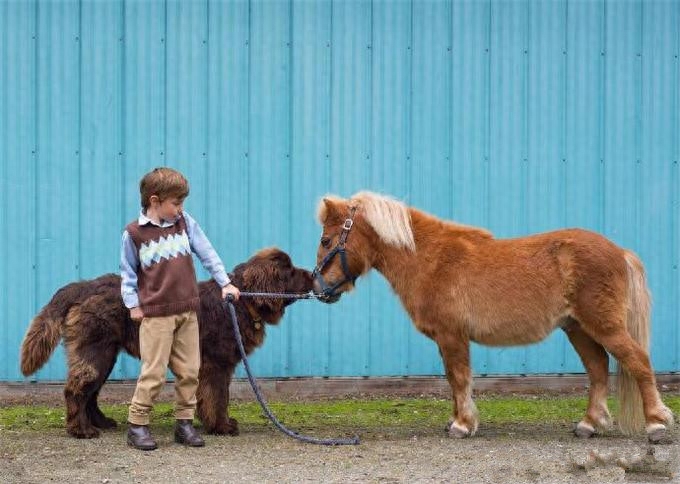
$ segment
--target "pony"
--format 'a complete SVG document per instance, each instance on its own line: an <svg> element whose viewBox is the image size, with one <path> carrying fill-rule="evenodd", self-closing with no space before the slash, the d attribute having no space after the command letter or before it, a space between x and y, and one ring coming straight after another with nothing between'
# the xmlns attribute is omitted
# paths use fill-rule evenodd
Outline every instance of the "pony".
<svg viewBox="0 0 680 484"><path fill-rule="evenodd" d="M100 429L116 428L117 423L103 414L96 402L101 389L113 369L119 352L123 351L139 359L139 324L131 320L129 310L124 306L120 291L121 281L117 274L107 274L92 280L73 282L59 289L31 322L21 347L21 369L24 375L31 375L44 365L58 344L63 339L68 361L68 373L64 390L67 433L77 438L93 438L100 436ZM224 307L219 286L213 279L199 283L200 306L198 314L201 361L197 394L197 414L207 433L238 435L238 422L228 414L229 386L236 367L241 359L229 313ZM312 274L307 270L294 266L288 254L276 248L269 248L258 251L247 261L236 266L229 277L242 291L271 293L276 292L300 293L311 291L313 284ZM265 341L266 324L277 325L294 299L276 299L259 295L252 298L240 298L235 308L245 350L248 355Z"/></svg>
<svg viewBox="0 0 680 484"><path fill-rule="evenodd" d="M557 328L563 329L580 358L591 381L586 414L574 429L575 435L586 438L612 426L607 402L609 353L618 361L619 425L624 434L639 432L644 428L650 442L659 442L674 421L672 412L663 404L658 391L648 352L650 316L650 297L641 260L632 252L622 248L597 233L580 229L566 229L511 239L496 239L489 231L440 219L388 196L362 191L347 199L328 194L319 202L317 214L322 230L314 273L315 290L324 294L326 303L336 302L344 292L352 289L357 278L374 268L387 279L417 329L437 344L452 393L452 413L447 426L448 435L460 438L475 435L479 424L478 412L472 398L472 381L469 346L471 341L490 346L524 345L541 341Z"/></svg>

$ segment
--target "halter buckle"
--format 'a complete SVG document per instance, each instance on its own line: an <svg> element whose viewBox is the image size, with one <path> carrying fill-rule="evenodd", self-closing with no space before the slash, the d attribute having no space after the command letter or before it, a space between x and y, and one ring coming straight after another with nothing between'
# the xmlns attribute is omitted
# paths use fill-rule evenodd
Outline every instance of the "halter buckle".
<svg viewBox="0 0 680 484"><path fill-rule="evenodd" d="M353 225L353 220L348 218L348 219L345 220L343 226L342 225L343 230L349 231L352 227Z"/></svg>

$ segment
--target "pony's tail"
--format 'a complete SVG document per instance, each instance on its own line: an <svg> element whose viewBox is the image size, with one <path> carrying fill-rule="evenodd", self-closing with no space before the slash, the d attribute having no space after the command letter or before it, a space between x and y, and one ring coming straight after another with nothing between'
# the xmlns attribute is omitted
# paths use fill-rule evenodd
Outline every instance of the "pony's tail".
<svg viewBox="0 0 680 484"><path fill-rule="evenodd" d="M647 353L649 344L651 297L647 286L644 268L639 258L632 251L625 251L625 260L627 265L628 293L627 309L626 314L628 333ZM636 379L617 361L618 387L618 394L620 405L619 425L624 434L630 434L644 430L645 419L641 395Z"/></svg>
<svg viewBox="0 0 680 484"><path fill-rule="evenodd" d="M51 303L48 303L32 321L28 329L21 346L21 370L25 377L34 373L46 363L58 344L61 338L61 326L63 318L56 314L51 309Z"/></svg>

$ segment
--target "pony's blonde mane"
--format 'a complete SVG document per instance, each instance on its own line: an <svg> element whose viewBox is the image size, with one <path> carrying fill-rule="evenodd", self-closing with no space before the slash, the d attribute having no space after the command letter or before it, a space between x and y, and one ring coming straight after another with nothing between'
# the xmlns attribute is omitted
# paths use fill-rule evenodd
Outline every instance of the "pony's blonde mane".
<svg viewBox="0 0 680 484"><path fill-rule="evenodd" d="M411 223L410 213L407 206L402 202L390 197L367 191L361 191L351 197L350 204L356 204L360 209L367 223L374 229L377 234L385 243L412 251L416 249Z"/></svg>

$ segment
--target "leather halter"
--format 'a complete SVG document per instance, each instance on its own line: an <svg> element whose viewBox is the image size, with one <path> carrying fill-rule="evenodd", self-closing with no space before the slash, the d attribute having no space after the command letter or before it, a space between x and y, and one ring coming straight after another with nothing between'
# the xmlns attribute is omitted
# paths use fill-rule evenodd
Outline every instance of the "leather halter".
<svg viewBox="0 0 680 484"><path fill-rule="evenodd" d="M321 293L326 297L331 297L337 294L336 291L342 285L349 282L354 283L358 276L353 275L349 269L346 253L345 243L349 233L353 225L353 218L357 207L351 207L349 217L343 222L342 231L339 237L338 242L334 248L330 250L315 268L311 276L320 283ZM338 253L340 256L341 266L343 271L344 279L330 286L322 276L321 272L332 260Z"/></svg>

